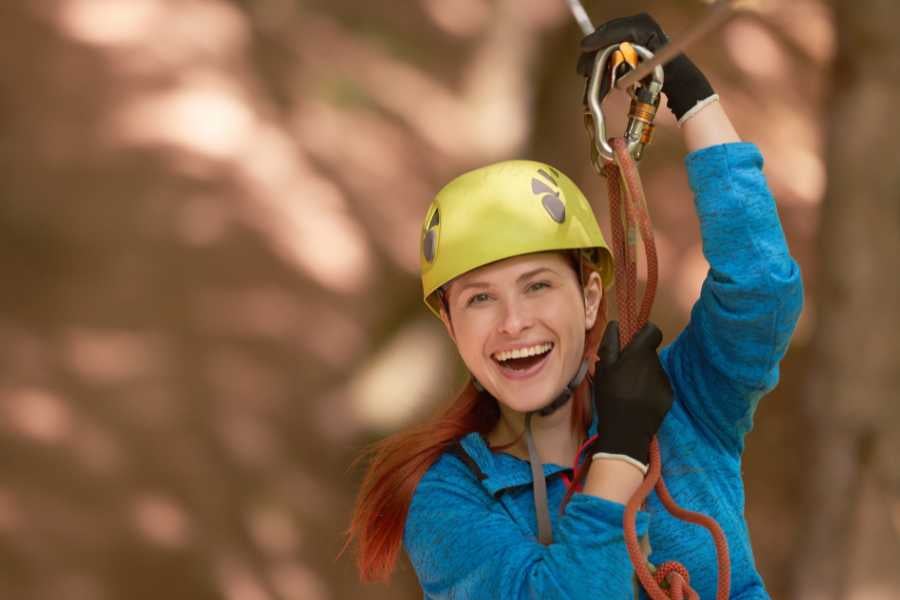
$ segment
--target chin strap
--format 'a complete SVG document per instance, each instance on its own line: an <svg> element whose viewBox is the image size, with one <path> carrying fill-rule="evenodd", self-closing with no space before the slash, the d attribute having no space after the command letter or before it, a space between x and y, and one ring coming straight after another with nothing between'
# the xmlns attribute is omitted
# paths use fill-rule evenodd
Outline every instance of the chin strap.
<svg viewBox="0 0 900 600"><path fill-rule="evenodd" d="M532 431L532 418L536 413L540 416L548 416L566 404L583 380L588 370L588 361L583 360L576 374L559 395L557 395L551 403L539 410L527 413L525 417L525 431L526 441L533 480L533 490L535 510L538 528L539 541L545 545L551 544L553 540L546 485L543 469L543 465L537 450Z"/></svg>
<svg viewBox="0 0 900 600"><path fill-rule="evenodd" d="M560 393L556 396L552 402L543 408L535 412L540 416L548 416L566 404L583 380L588 370L588 364L587 360L583 360L578 370L573 378Z"/></svg>

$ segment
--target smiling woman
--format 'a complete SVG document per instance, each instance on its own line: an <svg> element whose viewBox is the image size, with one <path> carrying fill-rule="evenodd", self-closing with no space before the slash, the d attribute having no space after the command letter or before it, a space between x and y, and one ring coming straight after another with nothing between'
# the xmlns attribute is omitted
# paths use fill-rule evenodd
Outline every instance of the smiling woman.
<svg viewBox="0 0 900 600"><path fill-rule="evenodd" d="M441 317L463 360L474 377L501 405L522 413L540 409L574 377L583 359L585 334L595 323L602 294L600 277L593 271L583 287L567 256L559 252L545 252L515 257L489 264L462 275L448 285Z"/></svg>
<svg viewBox="0 0 900 600"><path fill-rule="evenodd" d="M666 574L676 558L692 570L690 585L700 597L762 600L769 597L755 564L743 511L742 451L758 401L777 383L779 366L803 303L798 266L789 255L773 201L762 174L762 159L756 147L741 142L703 75L683 54L667 65L665 93L691 152L686 161L710 270L687 326L671 345L658 351L663 334L649 323L621 349L616 323L606 324L604 289L611 281L611 256L587 200L570 179L548 164L520 160L497 163L458 176L438 193L426 214L421 235L420 264L425 304L444 324L471 376L460 395L439 418L379 442L358 499L350 534L359 540L359 569L364 580L387 579L402 547L409 556L427 598L634 598L634 570L623 538L625 506L647 474L651 439L658 440L668 491L678 504L715 518L730 543L730 563L717 578L716 552L704 531L672 517L654 492L636 518L637 535L650 541L649 561ZM583 64L590 65L596 50L624 40L649 45L665 43L665 35L648 15L607 22L583 43Z"/></svg>
<svg viewBox="0 0 900 600"><path fill-rule="evenodd" d="M417 484L428 468L448 450L455 451L461 438L475 431L510 456L528 458L540 471L542 459L568 465L584 436L590 419L588 370L592 370L605 316L602 287L612 281L611 256L588 201L572 181L548 164L518 160L502 162L461 175L444 187L435 198L424 220L420 257L425 304L443 322L473 376L445 414L436 421L392 437L378 445L357 506L351 532L360 538L360 569L369 580L388 576L399 552L404 523ZM544 478L535 477L535 508L544 538L551 529Z"/></svg>

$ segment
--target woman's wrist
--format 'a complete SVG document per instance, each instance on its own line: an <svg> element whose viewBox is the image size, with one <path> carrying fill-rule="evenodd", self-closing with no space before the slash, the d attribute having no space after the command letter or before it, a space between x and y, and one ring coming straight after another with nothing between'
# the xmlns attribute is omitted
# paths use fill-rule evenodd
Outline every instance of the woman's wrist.
<svg viewBox="0 0 900 600"><path fill-rule="evenodd" d="M691 115L681 123L682 132L688 151L691 152L715 145L737 142L741 140L720 102L716 100L708 103L695 113Z"/></svg>
<svg viewBox="0 0 900 600"><path fill-rule="evenodd" d="M583 493L599 497L625 505L641 484L644 478L643 473L635 466L623 461L609 458L598 458L592 461L583 489Z"/></svg>

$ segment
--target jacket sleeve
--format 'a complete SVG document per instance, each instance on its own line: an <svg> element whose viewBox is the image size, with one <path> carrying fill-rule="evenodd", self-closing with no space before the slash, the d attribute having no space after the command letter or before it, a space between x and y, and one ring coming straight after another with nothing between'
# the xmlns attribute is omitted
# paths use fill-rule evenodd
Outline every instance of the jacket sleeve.
<svg viewBox="0 0 900 600"><path fill-rule="evenodd" d="M604 598L608 600L631 600L633 596L633 569L625 547L622 523L624 506L589 495L575 494L554 527L554 544L542 546L530 532L523 531L512 519L498 500L493 498L456 459L445 456L422 478L411 504L404 531L404 544L427 599L491 598L499 600ZM646 534L649 516L641 511L637 520L638 536Z"/></svg>
<svg viewBox="0 0 900 600"><path fill-rule="evenodd" d="M676 397L699 428L729 451L741 453L745 434L752 428L753 414L761 397L776 386L779 375L779 362L785 353L803 304L803 293L799 267L790 255L772 196L762 173L763 159L757 148L748 142L709 147L690 154L685 160L700 222L703 250L710 267L699 298L692 309L689 324L674 342L661 352L661 358L675 389Z"/></svg>

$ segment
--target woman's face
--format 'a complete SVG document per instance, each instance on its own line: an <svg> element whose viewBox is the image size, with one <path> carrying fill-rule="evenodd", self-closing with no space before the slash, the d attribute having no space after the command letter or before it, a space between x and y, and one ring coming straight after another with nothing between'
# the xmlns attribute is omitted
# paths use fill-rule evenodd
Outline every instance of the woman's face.
<svg viewBox="0 0 900 600"><path fill-rule="evenodd" d="M572 380L580 364L584 349L585 331L594 325L602 293L601 278L594 272L583 289L567 256L559 251L519 256L493 263L464 274L451 282L447 291L447 303L450 312L442 311L442 318L470 372L492 395L509 408L523 413L539 409L549 403Z"/></svg>

